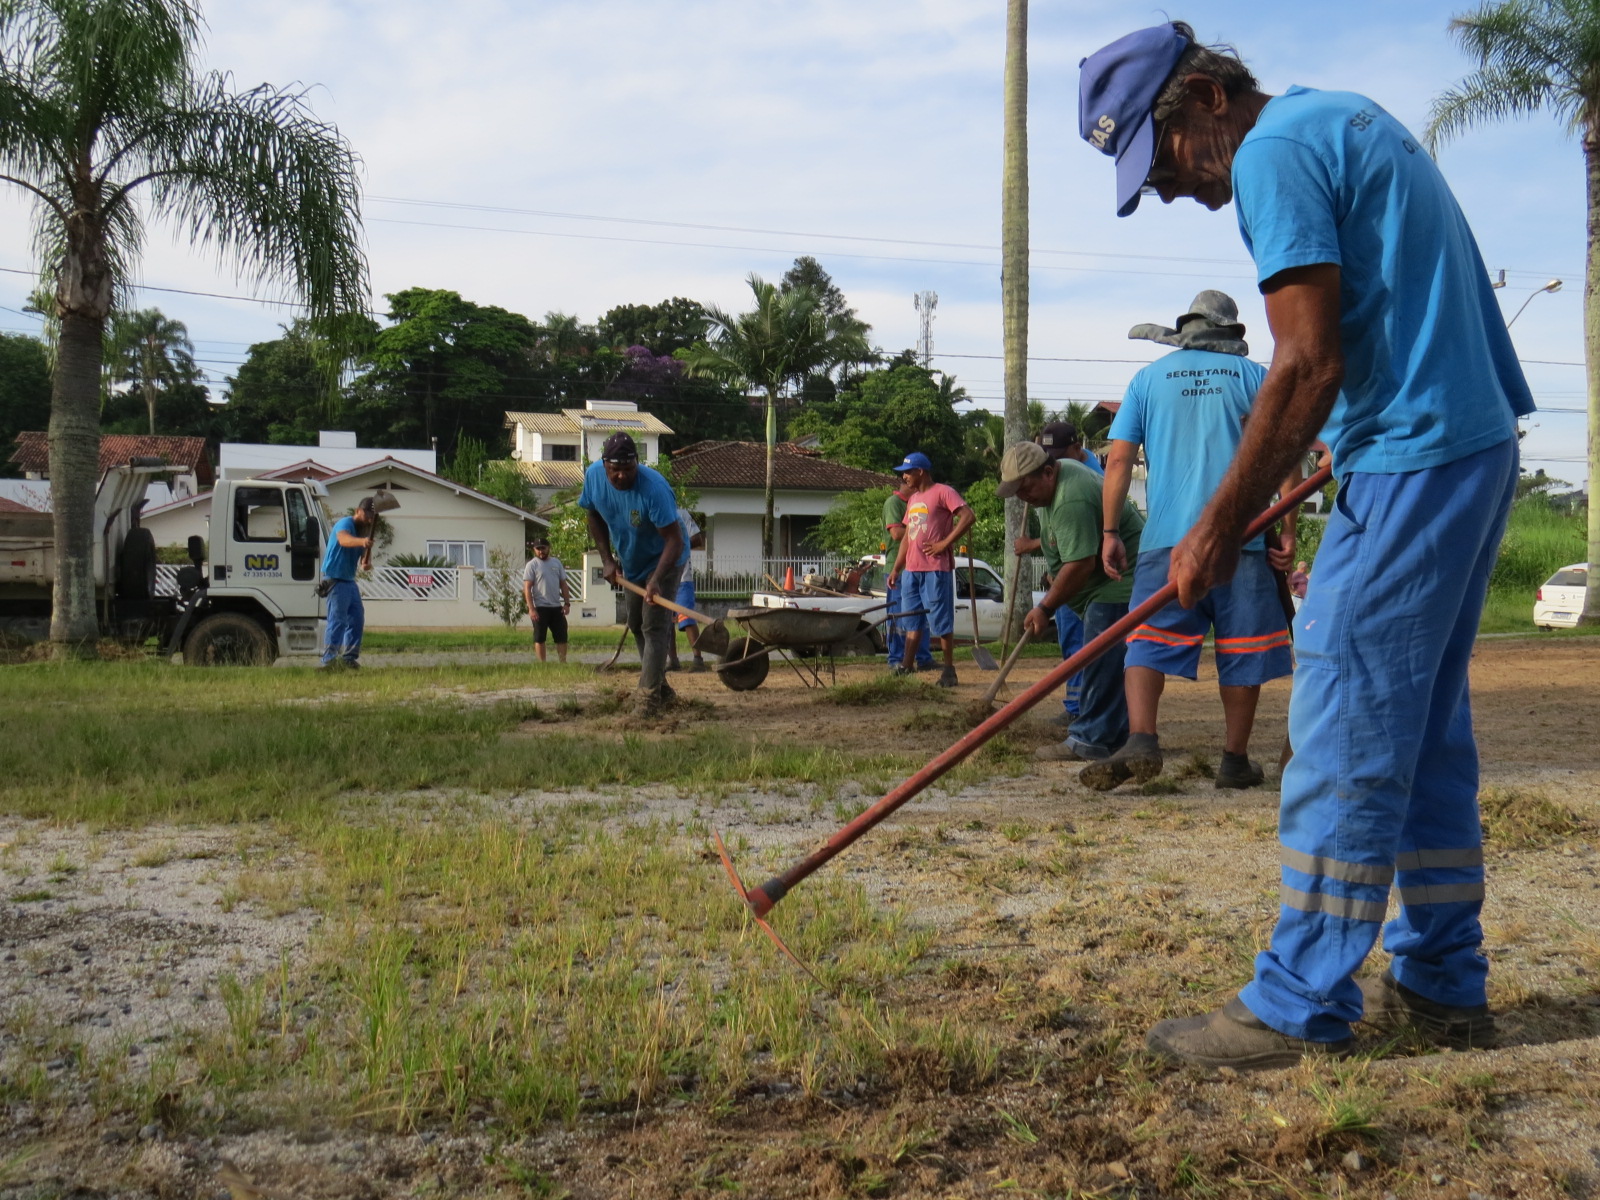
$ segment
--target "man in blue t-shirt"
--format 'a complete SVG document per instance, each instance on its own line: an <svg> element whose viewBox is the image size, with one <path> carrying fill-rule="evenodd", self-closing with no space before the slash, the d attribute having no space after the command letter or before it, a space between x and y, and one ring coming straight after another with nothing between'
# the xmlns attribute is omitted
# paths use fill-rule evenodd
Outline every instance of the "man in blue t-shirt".
<svg viewBox="0 0 1600 1200"><path fill-rule="evenodd" d="M636 444L630 434L613 433L603 445L601 460L587 467L578 505L587 511L587 529L602 558L602 576L615 586L620 576L643 588L645 596L625 591L627 620L641 654L640 694L642 713L656 716L676 697L664 678L674 635L670 611L655 603L656 596L673 596L689 559L689 548L678 519L678 508L671 485L653 468L639 464Z"/></svg>
<svg viewBox="0 0 1600 1200"><path fill-rule="evenodd" d="M1305 1054L1348 1054L1352 1021L1411 1026L1451 1042L1477 1044L1492 1035L1480 923L1484 878L1467 670L1484 598L1517 479L1516 419L1534 408L1473 236L1436 163L1392 116L1363 96L1295 88L1269 97L1236 55L1198 44L1187 24L1168 23L1127 35L1084 60L1080 84L1080 133L1117 162L1118 214L1131 214L1143 194L1193 198L1213 211L1236 199L1240 232L1254 260L1276 348L1231 469L1171 558L1170 578L1186 608L1233 575L1244 529L1319 434L1331 449L1340 488L1315 564L1317 584L1298 613L1290 733L1296 753L1284 772L1280 815L1281 879L1279 921L1250 983L1218 1012L1157 1024L1147 1039L1155 1052L1195 1063L1243 1068L1290 1065ZM1381 933L1392 962L1379 978L1353 978ZM1399 887L1400 915L1383 926L1392 884Z"/></svg>
<svg viewBox="0 0 1600 1200"><path fill-rule="evenodd" d="M364 606L355 577L358 570L370 568L376 520L373 497L363 497L352 515L339 518L332 526L322 565L322 577L331 584L326 597L325 640L320 669L357 668L364 628Z"/></svg>
<svg viewBox="0 0 1600 1200"><path fill-rule="evenodd" d="M1173 328L1142 323L1129 336L1175 347L1171 353L1135 373L1111 427L1105 486L1102 558L1108 574L1119 578L1131 566L1115 526L1141 445L1147 462L1147 521L1134 571L1133 608L1167 585L1171 551L1198 519L1228 471L1265 370L1250 360L1235 300L1220 291L1202 291ZM1079 777L1089 786L1106 791L1129 779L1145 781L1160 773L1163 763L1157 728L1159 705L1167 674L1195 680L1205 635L1213 633L1225 728L1224 753L1214 781L1219 788L1251 788L1264 782L1263 768L1247 756L1261 684L1290 674L1292 666L1288 628L1273 569L1285 570L1294 558L1294 515L1290 516L1270 556L1261 536L1244 545L1234 578L1210 591L1193 609L1170 603L1129 634L1125 676L1130 728L1129 740L1111 758L1086 768ZM1285 482L1285 491L1300 482L1297 468Z"/></svg>

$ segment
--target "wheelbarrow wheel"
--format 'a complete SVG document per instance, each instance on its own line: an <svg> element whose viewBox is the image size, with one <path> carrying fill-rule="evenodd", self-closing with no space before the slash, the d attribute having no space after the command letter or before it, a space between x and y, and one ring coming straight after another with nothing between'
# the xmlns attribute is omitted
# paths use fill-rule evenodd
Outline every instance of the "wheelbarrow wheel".
<svg viewBox="0 0 1600 1200"><path fill-rule="evenodd" d="M767 677L770 666L770 654L746 658L761 649L761 645L750 638L738 638L731 641L717 673L724 685L733 691L747 691L757 689Z"/></svg>

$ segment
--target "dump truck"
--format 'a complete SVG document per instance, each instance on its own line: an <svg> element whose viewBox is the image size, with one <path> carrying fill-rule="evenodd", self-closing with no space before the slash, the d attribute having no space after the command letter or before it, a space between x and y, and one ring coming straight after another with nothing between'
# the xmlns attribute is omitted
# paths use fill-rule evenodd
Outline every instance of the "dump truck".
<svg viewBox="0 0 1600 1200"><path fill-rule="evenodd" d="M136 458L105 471L96 490L93 555L96 609L101 636L139 646L154 640L158 653L194 665L268 665L279 659L318 655L326 606L317 594L322 556L331 523L324 487L316 481L219 480L212 493L209 543L196 535L188 538L189 563L177 569L176 595L158 593L157 553L152 534L138 523L149 481L172 470L160 459ZM0 513L0 631L34 641L48 637L55 566L54 536L51 513Z"/></svg>

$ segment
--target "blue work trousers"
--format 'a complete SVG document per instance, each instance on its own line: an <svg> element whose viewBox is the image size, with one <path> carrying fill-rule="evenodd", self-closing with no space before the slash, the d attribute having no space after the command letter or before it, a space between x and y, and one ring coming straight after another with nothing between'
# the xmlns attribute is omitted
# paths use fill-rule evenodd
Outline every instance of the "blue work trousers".
<svg viewBox="0 0 1600 1200"><path fill-rule="evenodd" d="M1079 714L1069 729L1067 743L1084 759L1099 759L1108 757L1119 749L1128 738L1129 723L1124 684L1125 641L1118 640L1109 650L1083 669ZM1123 603L1089 603L1082 618L1082 638L1090 641L1127 614L1129 605ZM1071 610L1057 609L1056 617Z"/></svg>
<svg viewBox="0 0 1600 1200"><path fill-rule="evenodd" d="M1362 1013L1362 996L1352 977L1382 933L1396 980L1439 1004L1462 1007L1484 1005L1487 964L1481 952L1484 876L1477 794L1479 775L1468 693L1468 667L1492 570L1518 476L1517 442L1513 439L1440 467L1399 474L1349 473L1342 482L1315 563L1315 581L1296 618L1296 657L1289 726L1295 756L1284 772L1280 813L1281 881L1279 922L1240 998L1262 1021L1287 1035L1317 1041L1341 1041ZM1383 927L1392 883L1399 890L1399 916Z"/></svg>
<svg viewBox="0 0 1600 1200"><path fill-rule="evenodd" d="M1054 617L1060 650L1063 662L1083 647L1084 641L1084 629L1082 620L1069 608L1064 606L1056 610ZM1080 715L1080 702L1084 673L1080 671L1068 678L1063 702L1066 713L1075 718Z"/></svg>
<svg viewBox="0 0 1600 1200"><path fill-rule="evenodd" d="M916 666L923 669L931 669L934 663L925 615L914 616L887 621L887 665L891 668L898 667L903 662L905 638L907 632L917 632L922 635L918 643ZM895 585L886 588L887 613L893 614L902 611L903 593L901 582L897 581Z"/></svg>
<svg viewBox="0 0 1600 1200"><path fill-rule="evenodd" d="M357 584L352 580L336 580L326 599L326 640L321 661L325 665L339 659L349 663L356 663L359 657L364 628L364 606Z"/></svg>

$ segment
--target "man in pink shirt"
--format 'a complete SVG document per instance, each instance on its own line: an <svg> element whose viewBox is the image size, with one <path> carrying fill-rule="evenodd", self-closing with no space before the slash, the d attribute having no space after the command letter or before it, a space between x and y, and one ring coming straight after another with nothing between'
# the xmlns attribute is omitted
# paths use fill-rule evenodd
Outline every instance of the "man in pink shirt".
<svg viewBox="0 0 1600 1200"><path fill-rule="evenodd" d="M953 548L971 527L976 516L953 487L933 481L930 460L921 452L912 452L896 469L911 492L905 516L906 535L901 539L888 581L890 588L900 584L901 601L906 610L926 609L929 635L940 642L945 662L937 686L954 687L958 682L953 663L954 639ZM909 673L904 664L914 661L921 632L907 632L906 645L899 674Z"/></svg>

